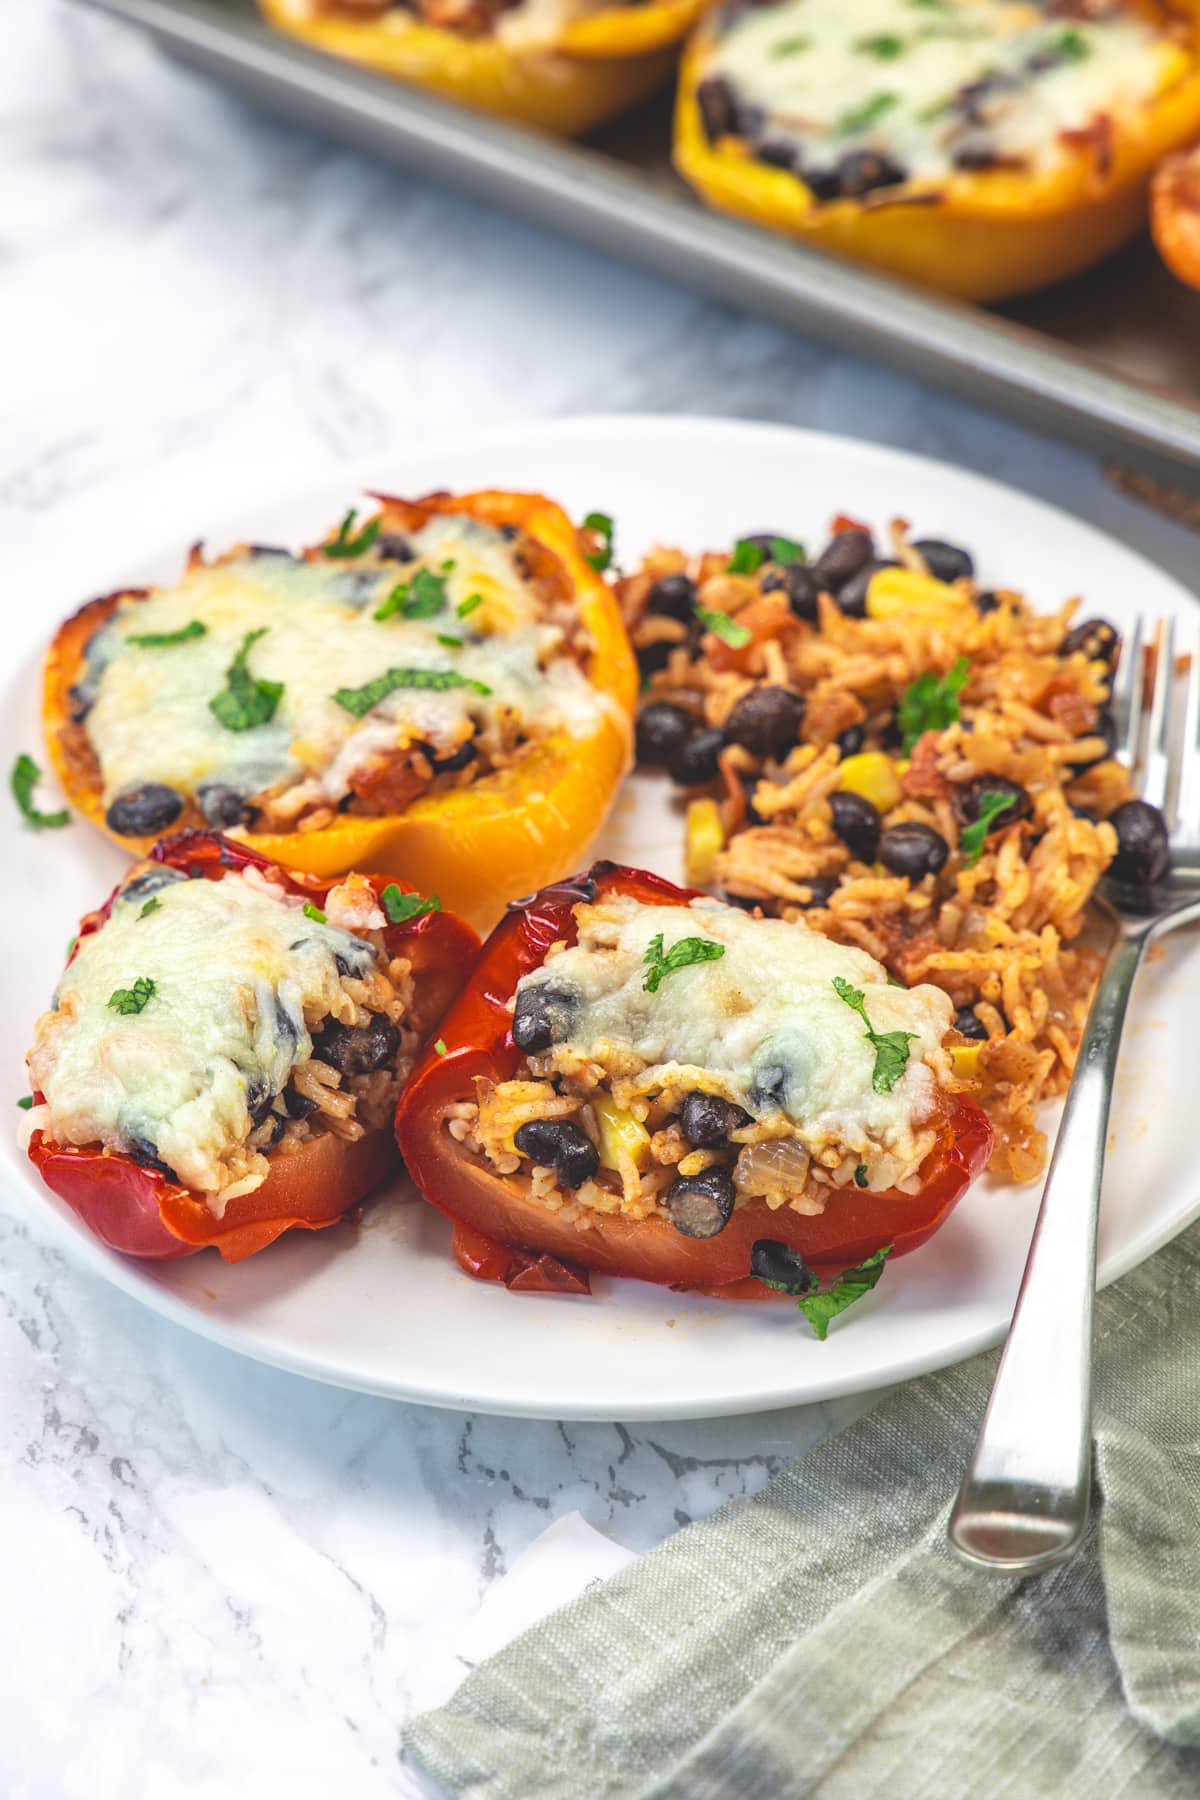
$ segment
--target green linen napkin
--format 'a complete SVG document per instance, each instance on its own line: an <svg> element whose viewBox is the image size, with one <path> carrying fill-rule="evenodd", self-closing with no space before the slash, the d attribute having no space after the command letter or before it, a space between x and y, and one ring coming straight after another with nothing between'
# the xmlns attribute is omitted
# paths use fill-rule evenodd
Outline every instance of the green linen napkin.
<svg viewBox="0 0 1200 1800"><path fill-rule="evenodd" d="M1087 1795L1089 1800L1200 1795L1200 1226L1099 1297L1096 1353L1097 1515L1083 1550L1065 1567L1015 1582L960 1566L945 1545L946 1519L986 1402L997 1354L916 1381L778 1476L756 1497L727 1504L539 1623L470 1675L447 1705L408 1726L406 1747L452 1795L484 1800L781 1800L809 1794L832 1800L958 1800L990 1796Z"/></svg>

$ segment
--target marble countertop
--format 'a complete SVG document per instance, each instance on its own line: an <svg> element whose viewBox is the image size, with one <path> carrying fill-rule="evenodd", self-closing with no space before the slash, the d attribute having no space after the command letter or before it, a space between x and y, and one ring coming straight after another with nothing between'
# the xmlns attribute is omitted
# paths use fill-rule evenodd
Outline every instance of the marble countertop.
<svg viewBox="0 0 1200 1800"><path fill-rule="evenodd" d="M131 545L186 532L197 492L223 506L248 479L270 486L427 431L605 409L714 413L800 422L916 448L996 474L1096 521L1188 577L1196 539L1116 494L1089 460L960 406L268 119L163 62L130 31L55 0L33 7L9 0L0 73L0 343L0 528L10 559L5 606L33 603L46 558L86 590L90 549L127 520ZM454 1647L488 1587L552 1520L573 1509L635 1551L763 1482L776 1467L854 1414L854 1404L695 1424L569 1426L442 1414L322 1388L243 1361L166 1324L73 1266L0 1194L0 1579L9 1652L0 1689L0 1791L11 1800L103 1800L256 1794L394 1796L428 1791L398 1757L402 1719L448 1695L465 1669Z"/></svg>

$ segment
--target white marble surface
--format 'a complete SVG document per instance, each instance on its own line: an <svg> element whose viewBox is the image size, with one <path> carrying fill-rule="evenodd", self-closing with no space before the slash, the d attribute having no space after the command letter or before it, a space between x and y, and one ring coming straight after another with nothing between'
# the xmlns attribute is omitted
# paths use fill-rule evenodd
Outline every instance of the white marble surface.
<svg viewBox="0 0 1200 1800"><path fill-rule="evenodd" d="M0 0L0 539L5 545L4 607L35 604L47 564L86 591L96 546L186 535L198 492L207 508L425 431L545 414L628 409L727 413L804 422L915 447L1001 475L1092 518L1188 576L1196 539L1113 494L1089 461L437 190L267 120L162 62L130 32L55 0ZM420 1411L307 1385L201 1343L75 1271L0 1194L0 1577L6 1650L0 1690L0 1793L10 1800L419 1794L423 1785L398 1759L401 1720L448 1694L463 1671L453 1646L484 1590L552 1520L573 1508L635 1550L763 1480L853 1407L661 1428L512 1422Z"/></svg>

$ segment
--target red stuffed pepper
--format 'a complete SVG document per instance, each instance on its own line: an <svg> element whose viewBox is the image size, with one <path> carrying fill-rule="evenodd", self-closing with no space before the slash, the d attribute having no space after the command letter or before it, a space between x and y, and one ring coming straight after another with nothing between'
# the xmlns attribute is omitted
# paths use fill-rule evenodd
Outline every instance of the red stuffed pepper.
<svg viewBox="0 0 1200 1800"><path fill-rule="evenodd" d="M581 1269L748 1295L770 1288L801 1295L824 1277L892 1250L911 1251L935 1232L986 1162L992 1132L981 1109L956 1087L944 1043L953 1009L939 989L894 987L874 959L798 925L756 916L633 870L599 863L587 877L553 886L514 906L486 944L468 987L441 1023L438 1047L420 1060L401 1097L396 1124L402 1155L423 1194L455 1221L455 1249L464 1268L518 1287L587 1287Z"/></svg>
<svg viewBox="0 0 1200 1800"><path fill-rule="evenodd" d="M479 941L468 925L400 883L357 873L329 881L286 871L246 847L209 832L185 832L164 841L130 870L104 906L84 919L50 1011L39 1020L27 1062L34 1094L28 1118L29 1154L44 1179L106 1244L127 1254L163 1260L214 1245L229 1262L249 1256L292 1227L320 1228L337 1222L398 1165L390 1125L396 1094L426 1034L461 985Z"/></svg>

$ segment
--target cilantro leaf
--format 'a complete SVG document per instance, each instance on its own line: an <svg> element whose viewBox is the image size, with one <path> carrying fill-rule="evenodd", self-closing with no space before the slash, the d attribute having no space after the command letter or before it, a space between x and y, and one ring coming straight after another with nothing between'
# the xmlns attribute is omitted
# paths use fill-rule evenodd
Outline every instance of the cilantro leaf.
<svg viewBox="0 0 1200 1800"><path fill-rule="evenodd" d="M891 61L902 55L905 48L904 40L896 34L888 33L861 37L853 43L853 49L872 56L882 61Z"/></svg>
<svg viewBox="0 0 1200 1800"><path fill-rule="evenodd" d="M340 688L330 698L355 717L361 718L392 692L401 689L417 689L443 691L458 688L467 688L483 696L491 695L492 689L483 683L451 671L410 668L393 668L358 689Z"/></svg>
<svg viewBox="0 0 1200 1800"><path fill-rule="evenodd" d="M426 898L416 893L403 893L394 882L383 888L380 898L388 920L392 925L404 923L433 912L442 910L440 899L436 896Z"/></svg>
<svg viewBox="0 0 1200 1800"><path fill-rule="evenodd" d="M872 1088L879 1093L889 1093L903 1073L909 1057L908 1042L920 1035L900 1030L879 1034L871 1025L866 1012L864 992L839 976L833 978L833 985L842 1001L860 1016L866 1028L866 1036L875 1050L875 1062L872 1077Z"/></svg>
<svg viewBox="0 0 1200 1800"><path fill-rule="evenodd" d="M302 907L303 914L312 921L321 924L327 923L327 917L324 911L311 902L305 902Z"/></svg>
<svg viewBox="0 0 1200 1800"><path fill-rule="evenodd" d="M727 613L717 610L711 610L697 604L694 608L695 615L702 625L732 647L738 648L749 642L752 635L748 628L740 624Z"/></svg>
<svg viewBox="0 0 1200 1800"><path fill-rule="evenodd" d="M1050 56L1061 62L1076 63L1084 60L1091 54L1092 46L1082 32L1074 27L1069 27L1061 32L1044 46L1041 55Z"/></svg>
<svg viewBox="0 0 1200 1800"><path fill-rule="evenodd" d="M970 663L961 655L942 678L932 671L927 671L906 689L897 706L897 721L902 733L904 753L909 753L924 732L930 730L941 730L958 720L960 715L958 697L970 676Z"/></svg>
<svg viewBox="0 0 1200 1800"><path fill-rule="evenodd" d="M186 625L174 631L157 633L129 634L124 641L128 644L151 648L170 647L207 635L207 627L202 621L193 619Z"/></svg>
<svg viewBox="0 0 1200 1800"><path fill-rule="evenodd" d="M959 835L959 847L966 857L966 863L969 868L977 863L983 851L986 839L1000 815L1012 806L1012 795L986 789L978 798L979 814L976 820L962 828Z"/></svg>
<svg viewBox="0 0 1200 1800"><path fill-rule="evenodd" d="M781 40L770 49L769 54L774 59L800 54L808 50L811 46L813 41L811 36L795 35L788 38Z"/></svg>
<svg viewBox="0 0 1200 1800"><path fill-rule="evenodd" d="M644 991L657 992L662 980L671 973L694 964L718 960L725 955L725 945L697 937L680 938L665 954L663 933L658 933L649 943L644 955L644 962L651 967L643 984Z"/></svg>
<svg viewBox="0 0 1200 1800"><path fill-rule="evenodd" d="M445 1056L447 1053L447 1046L444 1038L440 1037L435 1040L433 1048L439 1056Z"/></svg>
<svg viewBox="0 0 1200 1800"><path fill-rule="evenodd" d="M614 522L611 516L600 512L589 512L583 522L583 530L597 534L602 541L599 550L585 554L585 559L597 573L608 569L612 562L613 552Z"/></svg>
<svg viewBox="0 0 1200 1800"><path fill-rule="evenodd" d="M325 557L341 559L353 558L366 553L374 543L379 534L382 523L382 514L377 514L364 525L357 535L353 535L353 528L357 515L356 509L350 509L343 519L333 540L323 545L322 549Z"/></svg>
<svg viewBox="0 0 1200 1800"><path fill-rule="evenodd" d="M463 620L483 604L483 595L475 591L458 604L456 608L457 616Z"/></svg>
<svg viewBox="0 0 1200 1800"><path fill-rule="evenodd" d="M462 648L464 640L460 637L449 634L438 633L437 636L437 642L445 648L454 649Z"/></svg>
<svg viewBox="0 0 1200 1800"><path fill-rule="evenodd" d="M227 730L240 731L254 728L271 721L284 690L284 684L258 679L252 676L247 666L247 659L251 647L268 632L266 626L247 632L227 672L226 688L209 700L209 708Z"/></svg>
<svg viewBox="0 0 1200 1800"><path fill-rule="evenodd" d="M28 1110L32 1109L34 1102L32 1095L18 1097L16 1104L21 1110Z"/></svg>
<svg viewBox="0 0 1200 1800"><path fill-rule="evenodd" d="M845 111L835 123L834 130L840 135L850 135L868 130L899 104L899 96L893 92L878 92L861 104Z"/></svg>
<svg viewBox="0 0 1200 1800"><path fill-rule="evenodd" d="M153 896L145 901L138 915L138 920L140 921L161 908L161 902L157 896Z"/></svg>
<svg viewBox="0 0 1200 1800"><path fill-rule="evenodd" d="M805 560L806 554L805 547L801 542L784 537L774 536L771 540L770 560L774 562L783 565Z"/></svg>
<svg viewBox="0 0 1200 1800"><path fill-rule="evenodd" d="M151 978L140 976L134 980L132 988L124 989L118 988L110 995L107 1005L113 1010L122 1014L140 1014L156 990L156 982Z"/></svg>
<svg viewBox="0 0 1200 1800"><path fill-rule="evenodd" d="M22 752L16 757L10 776L11 790L21 813L27 824L34 829L59 829L69 825L71 816L67 808L49 814L41 811L33 803L33 790L42 777L42 772L32 757Z"/></svg>
<svg viewBox="0 0 1200 1800"><path fill-rule="evenodd" d="M753 575L767 561L767 552L761 543L749 538L744 538L736 541L733 552L727 564L727 572L740 575Z"/></svg>
<svg viewBox="0 0 1200 1800"><path fill-rule="evenodd" d="M381 622L399 612L407 620L422 620L432 618L442 611L446 603L445 577L423 567L418 569L411 582L397 584L373 614L375 620Z"/></svg>
<svg viewBox="0 0 1200 1800"><path fill-rule="evenodd" d="M839 1275L829 1290L798 1298L797 1305L812 1327L819 1341L826 1341L830 1322L875 1288L894 1246L888 1245L868 1256L862 1264Z"/></svg>
<svg viewBox="0 0 1200 1800"><path fill-rule="evenodd" d="M867 1164L861 1162L855 1166L854 1175L855 1185L861 1189L867 1187L869 1182L869 1173Z"/></svg>

